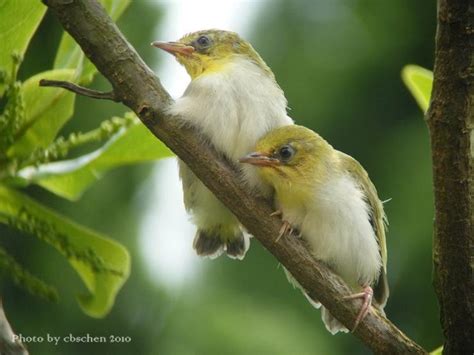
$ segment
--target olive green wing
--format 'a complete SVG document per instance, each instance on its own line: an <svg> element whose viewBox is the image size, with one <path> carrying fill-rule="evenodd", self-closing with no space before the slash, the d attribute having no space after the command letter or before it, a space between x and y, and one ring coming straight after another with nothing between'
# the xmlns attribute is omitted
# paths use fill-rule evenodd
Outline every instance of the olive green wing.
<svg viewBox="0 0 474 355"><path fill-rule="evenodd" d="M359 184L360 188L364 194L368 205L370 209L370 222L376 236L383 265L383 269L380 274L379 278L373 288L375 298L378 304L383 308L385 305L389 295L389 291L386 272L387 264L387 257L386 236L385 236L387 221L386 216L383 209L383 205L379 198L375 187L368 175L366 171L357 160L341 152L341 158L347 170Z"/></svg>

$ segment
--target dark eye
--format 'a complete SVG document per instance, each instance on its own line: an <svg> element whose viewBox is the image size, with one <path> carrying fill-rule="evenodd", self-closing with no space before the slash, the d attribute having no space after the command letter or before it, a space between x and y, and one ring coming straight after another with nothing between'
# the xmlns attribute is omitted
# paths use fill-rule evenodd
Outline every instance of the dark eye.
<svg viewBox="0 0 474 355"><path fill-rule="evenodd" d="M278 154L282 161L287 161L291 159L294 156L295 152L294 148L292 146L288 145L284 145L278 150Z"/></svg>
<svg viewBox="0 0 474 355"><path fill-rule="evenodd" d="M210 39L206 36L203 35L198 38L196 42L201 47L206 47L210 45Z"/></svg>

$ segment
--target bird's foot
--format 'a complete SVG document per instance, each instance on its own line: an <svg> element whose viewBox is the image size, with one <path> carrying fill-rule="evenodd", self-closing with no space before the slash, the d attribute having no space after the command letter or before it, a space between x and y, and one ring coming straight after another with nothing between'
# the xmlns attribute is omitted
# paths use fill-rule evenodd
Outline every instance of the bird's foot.
<svg viewBox="0 0 474 355"><path fill-rule="evenodd" d="M297 238L301 238L301 234L298 229L294 228L287 220L282 220L282 225L280 229L279 234L275 241L276 242L277 242L284 236L293 236Z"/></svg>
<svg viewBox="0 0 474 355"><path fill-rule="evenodd" d="M282 236L286 235L290 235L293 231L293 229L288 221L284 220L282 221L282 225L279 231L279 234L275 241L276 242L278 242L281 238Z"/></svg>
<svg viewBox="0 0 474 355"><path fill-rule="evenodd" d="M362 305L351 332L354 332L357 327L361 321L365 318L365 316L369 313L372 301L373 295L373 289L369 286L364 286L362 292L358 293L348 296L344 297L344 300L362 299L363 300L363 304Z"/></svg>
<svg viewBox="0 0 474 355"><path fill-rule="evenodd" d="M282 219L282 225L279 231L278 237L276 238L275 242L277 242L284 236L288 236L293 235L297 237L301 237L301 233L295 228L286 220ZM272 216L277 216L281 217L284 213L280 210L276 210L269 215Z"/></svg>

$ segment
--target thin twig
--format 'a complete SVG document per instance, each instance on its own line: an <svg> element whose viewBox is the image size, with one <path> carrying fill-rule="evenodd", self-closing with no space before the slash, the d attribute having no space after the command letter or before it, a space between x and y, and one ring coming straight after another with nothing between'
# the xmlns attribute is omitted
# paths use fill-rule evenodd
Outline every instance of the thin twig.
<svg viewBox="0 0 474 355"><path fill-rule="evenodd" d="M39 83L40 86L45 87L60 87L82 96L85 96L97 99L110 100L116 102L120 102L120 99L116 96L114 91L106 92L99 91L83 87L70 82L53 80L42 79Z"/></svg>

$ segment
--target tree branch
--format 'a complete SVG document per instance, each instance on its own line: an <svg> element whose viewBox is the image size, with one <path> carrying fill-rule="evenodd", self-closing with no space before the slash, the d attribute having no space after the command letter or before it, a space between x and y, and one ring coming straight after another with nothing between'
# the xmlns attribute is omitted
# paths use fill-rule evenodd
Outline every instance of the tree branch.
<svg viewBox="0 0 474 355"><path fill-rule="evenodd" d="M340 278L312 257L301 241L289 238L282 238L279 243L275 243L281 224L281 219L271 215L272 209L268 201L248 194L244 184L238 181L236 169L222 158L210 147L202 142L194 129L182 125L173 117L168 117L164 112L172 100L158 79L142 60L120 32L96 0L43 0L57 17L63 26L81 46L86 55L110 82L117 97L136 113L153 134L174 151L218 198L234 213L251 234L255 236L291 273L308 292L310 296L317 298L331 313L350 329L353 324L361 305L359 301L349 302L343 301L343 297L349 295L350 291ZM407 337L389 321L374 312L370 312L353 333L376 353L426 353L423 349Z"/></svg>
<svg viewBox="0 0 474 355"><path fill-rule="evenodd" d="M473 60L474 46L473 38L474 28L474 0L439 0L434 72L434 82L431 103L427 117L431 140L435 203L435 224L433 252L434 274L434 285L440 305L442 326L446 342L444 348L445 354L474 354L474 238L474 192L472 144L471 135L474 122L474 90L473 79L474 73Z"/></svg>
<svg viewBox="0 0 474 355"><path fill-rule="evenodd" d="M107 92L103 92L83 87L70 82L64 81L51 80L41 79L39 85L43 87L58 87L63 88L79 95L86 96L92 98L98 99L111 100L116 102L120 102L120 99L115 95L114 91Z"/></svg>
<svg viewBox="0 0 474 355"><path fill-rule="evenodd" d="M25 347L20 340L15 334L12 329L5 314L3 307L3 303L0 299L0 354L7 355L28 355L28 352Z"/></svg>

